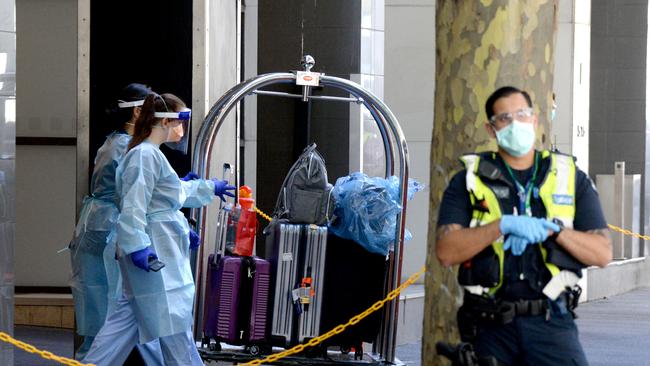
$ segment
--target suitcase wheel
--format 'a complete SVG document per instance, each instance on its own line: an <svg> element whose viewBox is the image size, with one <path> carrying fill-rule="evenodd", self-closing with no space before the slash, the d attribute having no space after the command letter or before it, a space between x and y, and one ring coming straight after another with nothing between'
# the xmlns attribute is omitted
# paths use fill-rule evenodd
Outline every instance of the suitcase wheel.
<svg viewBox="0 0 650 366"><path fill-rule="evenodd" d="M249 352L252 356L256 356L260 355L262 351L260 346L256 345L251 345L248 350Z"/></svg>
<svg viewBox="0 0 650 366"><path fill-rule="evenodd" d="M221 346L220 342L216 342L214 343L210 343L209 346L209 350L215 352L220 352L221 350Z"/></svg>
<svg viewBox="0 0 650 366"><path fill-rule="evenodd" d="M261 344L252 344L254 345L246 346L245 349L248 353L249 352L252 356L267 355L272 353L272 346Z"/></svg>

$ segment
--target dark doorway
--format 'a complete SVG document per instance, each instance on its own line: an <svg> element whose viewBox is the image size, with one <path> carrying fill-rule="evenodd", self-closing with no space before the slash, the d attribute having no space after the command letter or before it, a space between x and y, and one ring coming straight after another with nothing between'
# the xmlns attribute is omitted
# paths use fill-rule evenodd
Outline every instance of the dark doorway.
<svg viewBox="0 0 650 366"><path fill-rule="evenodd" d="M133 82L145 83L158 93L172 93L180 97L186 104L191 105L192 77L192 1L186 0L136 0L91 1L90 82L90 144L89 149L90 175L94 166L93 162L97 151L112 130L106 120L106 109L114 100L124 86ZM183 177L190 169L190 155L184 155L163 146L161 148L178 174Z"/></svg>

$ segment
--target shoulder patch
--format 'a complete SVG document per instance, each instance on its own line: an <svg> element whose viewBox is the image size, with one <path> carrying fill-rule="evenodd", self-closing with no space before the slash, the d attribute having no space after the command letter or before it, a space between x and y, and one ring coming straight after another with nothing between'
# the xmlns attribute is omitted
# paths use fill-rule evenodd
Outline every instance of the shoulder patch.
<svg viewBox="0 0 650 366"><path fill-rule="evenodd" d="M572 195L554 194L552 196L553 203L559 205L573 205L574 203L574 198Z"/></svg>

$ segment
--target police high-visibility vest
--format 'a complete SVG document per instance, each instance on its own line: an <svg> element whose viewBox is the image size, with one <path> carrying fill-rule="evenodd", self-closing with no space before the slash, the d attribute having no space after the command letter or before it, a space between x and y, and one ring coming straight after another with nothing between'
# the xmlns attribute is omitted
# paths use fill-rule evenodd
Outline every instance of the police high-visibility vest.
<svg viewBox="0 0 650 366"><path fill-rule="evenodd" d="M561 220L565 228L572 228L575 215L575 183L576 169L574 157L542 150L541 155L542 159L551 159L550 164L539 188L539 195L546 210L546 218L550 220L555 218ZM508 204L507 199L498 199L504 194L497 194L490 184L490 179L496 178L487 174L493 175L497 168L490 161L482 160L480 154L468 154L460 158L466 169L466 187L469 194L473 209L470 227L484 226L502 217L502 207ZM499 267L498 281L493 282L489 287L461 283L469 292L477 295L492 296L500 289L503 283L503 274L505 253L503 248L504 240L503 236L492 243L491 247L498 259ZM561 271L557 266L546 261L546 251L541 244L539 246L546 267L550 272L552 277L556 277ZM489 169L479 169L482 164L489 164ZM465 270L467 266L462 264L459 271ZM493 160L497 153L492 153Z"/></svg>

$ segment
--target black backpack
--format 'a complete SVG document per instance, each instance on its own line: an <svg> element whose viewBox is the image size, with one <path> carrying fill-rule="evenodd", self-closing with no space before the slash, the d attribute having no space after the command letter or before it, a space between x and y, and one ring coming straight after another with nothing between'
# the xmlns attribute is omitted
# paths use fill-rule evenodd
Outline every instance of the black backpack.
<svg viewBox="0 0 650 366"><path fill-rule="evenodd" d="M313 143L305 148L286 176L279 193L273 214L273 219L282 219L292 223L326 225L333 210L333 204L331 197L332 185L328 182L326 166L323 158L316 149L317 144Z"/></svg>

